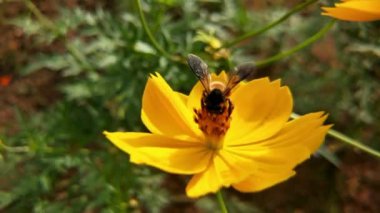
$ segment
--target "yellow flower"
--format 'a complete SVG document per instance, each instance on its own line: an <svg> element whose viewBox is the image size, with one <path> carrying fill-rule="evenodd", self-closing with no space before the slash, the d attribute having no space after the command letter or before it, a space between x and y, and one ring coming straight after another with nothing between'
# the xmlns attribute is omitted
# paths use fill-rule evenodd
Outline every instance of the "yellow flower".
<svg viewBox="0 0 380 213"><path fill-rule="evenodd" d="M199 116L197 123L194 119L201 106L201 100L203 88L199 81L193 88L189 96L173 91L161 76L157 73L149 78L143 95L141 116L144 123L151 133L133 132L104 132L107 138L119 148L130 155L130 159L133 163L150 165L170 173L189 175L193 175L186 188L187 195L194 198L217 191L222 187L232 187L242 192L253 192L265 189L283 181L294 175L294 167L309 157L322 143L326 133L330 126L324 126L323 123L327 116L321 112L311 113L294 120L289 121L289 117L292 111L292 97L288 87L280 85L280 80L271 81L267 78L258 79L248 82L241 82L234 89L230 97L231 102L234 106L230 119L224 121L213 121L212 119L202 123L204 131L200 130L201 123ZM222 84L227 82L227 75L223 72L218 76L212 74L212 80ZM217 128L206 130L208 124Z"/></svg>
<svg viewBox="0 0 380 213"><path fill-rule="evenodd" d="M194 41L200 41L206 44L207 44L214 49L218 49L222 47L222 42L216 37L214 35L215 32L206 33L202 31L198 31L196 37L195 36Z"/></svg>
<svg viewBox="0 0 380 213"><path fill-rule="evenodd" d="M211 55L214 60L225 59L229 58L230 52L228 49L224 48L222 48L222 43L215 35L214 36L215 32L211 31L208 33L202 31L198 31L196 37L195 35L194 41L199 41L204 43L208 45L205 49L205 51Z"/></svg>
<svg viewBox="0 0 380 213"><path fill-rule="evenodd" d="M335 4L335 7L321 7L325 11L321 14L333 17L339 19L349 21L371 21L380 20L380 0L343 0L343 2Z"/></svg>

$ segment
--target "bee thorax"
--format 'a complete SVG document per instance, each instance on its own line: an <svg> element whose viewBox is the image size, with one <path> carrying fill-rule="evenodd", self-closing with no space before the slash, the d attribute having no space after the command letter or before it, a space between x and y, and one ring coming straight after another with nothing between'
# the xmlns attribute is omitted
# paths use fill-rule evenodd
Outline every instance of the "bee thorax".
<svg viewBox="0 0 380 213"><path fill-rule="evenodd" d="M210 82L210 89L211 91L215 89L217 89L221 91L224 91L226 88L226 84L224 82L218 81L214 81Z"/></svg>
<svg viewBox="0 0 380 213"><path fill-rule="evenodd" d="M194 121L198 124L199 129L204 133L206 137L216 139L218 140L224 136L229 128L230 124L231 117L230 116L233 110L233 106L229 98L225 97L220 90L214 89L208 94L205 93L202 98L201 109L194 109L195 115Z"/></svg>
<svg viewBox="0 0 380 213"><path fill-rule="evenodd" d="M219 114L223 113L225 107L226 98L221 90L217 89L213 89L209 94L205 95L204 96L202 99L202 107L206 108L210 113Z"/></svg>

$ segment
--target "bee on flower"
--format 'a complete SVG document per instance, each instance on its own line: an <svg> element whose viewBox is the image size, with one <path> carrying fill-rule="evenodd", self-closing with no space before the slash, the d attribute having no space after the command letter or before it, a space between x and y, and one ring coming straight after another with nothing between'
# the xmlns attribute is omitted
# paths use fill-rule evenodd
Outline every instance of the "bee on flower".
<svg viewBox="0 0 380 213"><path fill-rule="evenodd" d="M130 155L130 161L137 164L146 164L174 174L192 175L186 188L187 196L194 198L216 192L223 187L232 187L241 192L256 192L267 188L286 180L295 174L294 167L298 164L307 159L315 152L324 140L326 133L331 126L322 124L327 117L323 112L310 113L293 120L289 120L293 105L292 97L289 88L281 85L280 80L271 81L267 78L256 79L252 80L254 67L249 65L238 66L235 70L228 75L224 72L218 75L210 74L206 63L194 55L188 55L188 63L190 68L200 80L187 95L173 91L161 76L157 73L149 78L143 94L141 116L143 122L151 133L135 132L104 132L107 138L116 146Z"/></svg>

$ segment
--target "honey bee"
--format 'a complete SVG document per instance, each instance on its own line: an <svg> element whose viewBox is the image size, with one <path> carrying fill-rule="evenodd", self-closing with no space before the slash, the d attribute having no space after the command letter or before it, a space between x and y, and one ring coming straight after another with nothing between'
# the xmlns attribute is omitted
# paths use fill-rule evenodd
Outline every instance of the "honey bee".
<svg viewBox="0 0 380 213"><path fill-rule="evenodd" d="M229 127L230 119L234 106L229 97L233 88L240 82L244 80L251 80L255 75L253 64L244 64L236 67L229 75L228 82L226 83L218 81L212 81L210 72L209 73L207 64L202 59L195 55L189 53L187 60L189 66L200 81L204 89L201 100L201 109L194 109L195 115L195 121L206 135L215 135L219 136L224 135Z"/></svg>
<svg viewBox="0 0 380 213"><path fill-rule="evenodd" d="M230 115L232 111L231 107L233 107L229 98L232 90L238 83L244 80L250 80L254 77L255 73L255 68L253 64L244 64L236 67L233 72L229 73L229 78L227 84L217 81L212 81L210 73L209 73L207 64L203 60L197 56L189 53L188 58L188 63L191 69L200 81L204 88L204 90L201 102L201 106L211 113L216 114L221 114L227 109Z"/></svg>

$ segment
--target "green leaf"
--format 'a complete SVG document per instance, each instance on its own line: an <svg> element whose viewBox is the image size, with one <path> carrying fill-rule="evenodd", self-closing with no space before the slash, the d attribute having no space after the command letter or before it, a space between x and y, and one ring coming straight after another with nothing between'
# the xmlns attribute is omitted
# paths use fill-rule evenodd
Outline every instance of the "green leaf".
<svg viewBox="0 0 380 213"><path fill-rule="evenodd" d="M61 87L62 90L66 95L69 100L79 99L92 97L91 96L92 94L90 90L86 85L81 83L76 83L78 84L68 84Z"/></svg>
<svg viewBox="0 0 380 213"><path fill-rule="evenodd" d="M322 156L331 163L335 166L339 168L341 163L340 159L334 154L336 153L331 152L328 148L327 146L323 145L322 145L317 152L319 154Z"/></svg>
<svg viewBox="0 0 380 213"><path fill-rule="evenodd" d="M10 192L0 191L0 209L2 209L11 203L14 199L14 198Z"/></svg>
<svg viewBox="0 0 380 213"><path fill-rule="evenodd" d="M156 50L150 45L147 43L141 41L137 41L134 46L134 50L137 52L148 54L156 55L154 54L156 54Z"/></svg>
<svg viewBox="0 0 380 213"><path fill-rule="evenodd" d="M34 20L30 17L28 16L24 16L26 17L17 17L6 22L9 24L14 25L22 29L25 34L30 35L34 35L40 33L42 29L42 27L38 22Z"/></svg>
<svg viewBox="0 0 380 213"><path fill-rule="evenodd" d="M351 45L347 48L348 51L360 53L369 53L374 55L378 57L380 57L380 47L378 45L366 44L359 43L355 43Z"/></svg>
<svg viewBox="0 0 380 213"><path fill-rule="evenodd" d="M68 62L65 56L63 55L40 55L33 58L35 59L30 60L31 62L21 69L20 72L23 75L27 75L31 73L39 70L43 68L47 68L54 71L58 71L63 69L69 66Z"/></svg>

